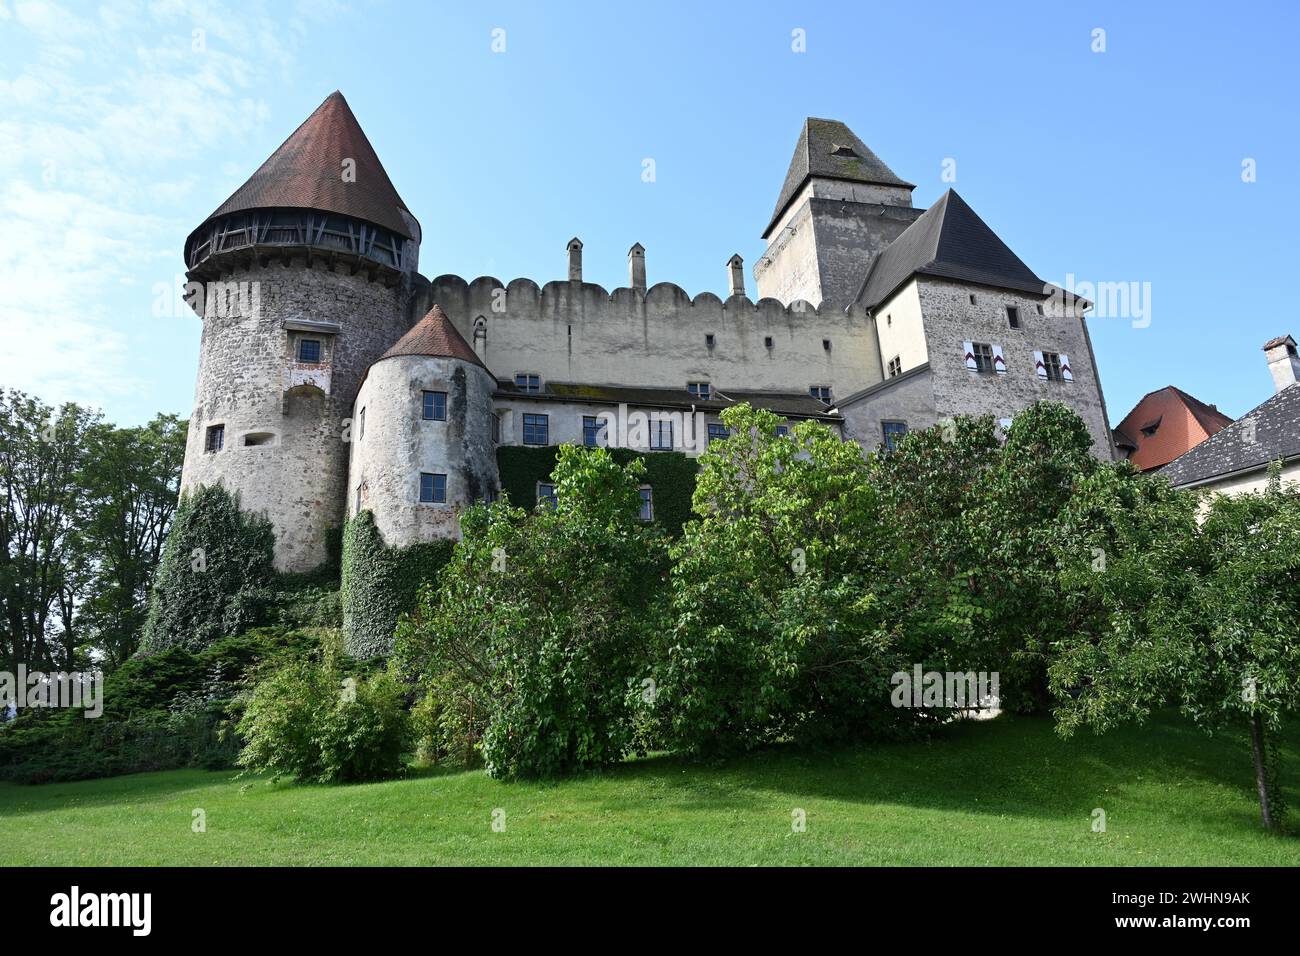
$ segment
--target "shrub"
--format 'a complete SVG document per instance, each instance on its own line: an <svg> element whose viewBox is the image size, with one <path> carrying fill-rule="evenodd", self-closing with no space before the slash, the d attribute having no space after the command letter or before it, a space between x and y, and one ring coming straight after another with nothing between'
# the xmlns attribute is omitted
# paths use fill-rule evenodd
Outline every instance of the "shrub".
<svg viewBox="0 0 1300 956"><path fill-rule="evenodd" d="M142 644L147 653L178 646L198 651L223 636L236 634L262 621L262 611L270 599L266 588L273 579L274 532L268 519L241 511L238 498L219 486L203 486L182 495L155 578Z"/></svg>
<svg viewBox="0 0 1300 956"><path fill-rule="evenodd" d="M237 729L246 742L237 762L246 769L293 777L302 782L345 782L379 779L400 773L409 730L402 689L396 680L385 671L362 679L344 674L335 652L326 652L321 661L293 660L268 673L247 695Z"/></svg>

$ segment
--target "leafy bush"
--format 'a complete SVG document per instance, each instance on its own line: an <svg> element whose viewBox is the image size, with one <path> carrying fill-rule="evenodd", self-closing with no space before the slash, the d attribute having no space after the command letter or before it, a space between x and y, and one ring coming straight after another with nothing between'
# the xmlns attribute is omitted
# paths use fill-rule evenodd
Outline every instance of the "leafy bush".
<svg viewBox="0 0 1300 956"><path fill-rule="evenodd" d="M620 468L607 450L562 446L555 470L558 505L529 513L504 503L470 509L462 518L463 539L439 579L440 591L424 590L417 612L398 627L398 659L412 678L453 690L453 700L481 702L486 723L479 746L489 772L499 777L551 776L617 762L632 749L636 710L634 690L650 675L649 646L661 624L658 601L668 564L662 534L638 522L638 488L643 472L639 462ZM428 707L449 706L446 697Z"/></svg>
<svg viewBox="0 0 1300 956"><path fill-rule="evenodd" d="M409 728L402 687L387 671L360 678L346 675L335 653L326 653L321 661L293 660L270 672L248 693L237 729L246 742L237 762L246 769L293 777L302 782L350 782L396 776L402 769L402 756L408 740Z"/></svg>
<svg viewBox="0 0 1300 956"><path fill-rule="evenodd" d="M147 653L178 646L198 651L221 637L239 633L261 622L265 606L271 601L266 587L273 581L274 532L268 519L241 511L238 497L219 486L203 486L182 495L155 578L142 644Z"/></svg>

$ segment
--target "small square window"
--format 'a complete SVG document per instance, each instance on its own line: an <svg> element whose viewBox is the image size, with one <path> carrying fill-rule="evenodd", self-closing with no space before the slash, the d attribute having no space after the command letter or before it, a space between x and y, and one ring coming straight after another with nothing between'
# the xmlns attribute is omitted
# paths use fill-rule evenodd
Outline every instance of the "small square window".
<svg viewBox="0 0 1300 956"><path fill-rule="evenodd" d="M765 347L769 349L774 348L774 340L772 336L765 336L764 341Z"/></svg>
<svg viewBox="0 0 1300 956"><path fill-rule="evenodd" d="M539 445L543 446L549 444L549 416L545 414L523 414L523 444L528 445Z"/></svg>
<svg viewBox="0 0 1300 956"><path fill-rule="evenodd" d="M205 452L216 452L222 450L224 443L224 424L209 426L206 431L205 446Z"/></svg>
<svg viewBox="0 0 1300 956"><path fill-rule="evenodd" d="M446 475L437 473L421 473L420 478L420 495L419 499L421 503L446 503L447 499Z"/></svg>
<svg viewBox="0 0 1300 956"><path fill-rule="evenodd" d="M447 417L447 393L440 391L427 391L422 391L422 416L424 420L446 421Z"/></svg>
<svg viewBox="0 0 1300 956"><path fill-rule="evenodd" d="M711 397L711 385L707 382L689 382L687 385L688 392L692 398L702 401L709 401Z"/></svg>
<svg viewBox="0 0 1300 956"><path fill-rule="evenodd" d="M322 341L317 339L299 339L298 344L298 362L305 364L320 364L322 356Z"/></svg>
<svg viewBox="0 0 1300 956"><path fill-rule="evenodd" d="M650 450L669 451L673 449L673 423L671 419L665 420L651 420L650 425L651 435Z"/></svg>
<svg viewBox="0 0 1300 956"><path fill-rule="evenodd" d="M908 431L907 423L900 421L883 421L882 426L884 447L888 451L895 451L898 444Z"/></svg>
<svg viewBox="0 0 1300 956"><path fill-rule="evenodd" d="M706 343L706 347L711 349L716 345L715 335L711 333L706 333L705 337Z"/></svg>
<svg viewBox="0 0 1300 956"><path fill-rule="evenodd" d="M557 505L557 498L554 484L547 482L538 482L536 493L537 505L548 507L554 509Z"/></svg>
<svg viewBox="0 0 1300 956"><path fill-rule="evenodd" d="M707 439L709 444L716 440L726 440L730 435L729 429L725 424L719 423L709 423L707 427Z"/></svg>
<svg viewBox="0 0 1300 956"><path fill-rule="evenodd" d="M516 373L515 378L515 384L517 388L525 392L532 393L536 393L540 392L540 375L529 373Z"/></svg>
<svg viewBox="0 0 1300 956"><path fill-rule="evenodd" d="M826 352L831 350L831 339L823 339L822 342L823 348Z"/></svg>
<svg viewBox="0 0 1300 956"><path fill-rule="evenodd" d="M775 433L777 437L785 437L789 435L789 427L785 425L778 425L776 428Z"/></svg>
<svg viewBox="0 0 1300 956"><path fill-rule="evenodd" d="M896 356L888 361L888 377L895 377L901 374L901 356Z"/></svg>
<svg viewBox="0 0 1300 956"><path fill-rule="evenodd" d="M1038 304L1036 307L1037 313L1039 315L1044 315L1044 310L1042 305Z"/></svg>
<svg viewBox="0 0 1300 956"><path fill-rule="evenodd" d="M971 305L976 305L976 297L973 293L969 295L969 301Z"/></svg>
<svg viewBox="0 0 1300 956"><path fill-rule="evenodd" d="M639 519L644 522L649 522L653 521L653 497L652 488L647 485L643 485L638 489L640 504Z"/></svg>
<svg viewBox="0 0 1300 956"><path fill-rule="evenodd" d="M608 443L605 437L606 426L601 421L599 416L583 416L583 445L589 447L602 447Z"/></svg>
<svg viewBox="0 0 1300 956"><path fill-rule="evenodd" d="M1007 306L1006 309L1009 327L1012 329L1020 329L1020 316L1019 309L1014 306Z"/></svg>
<svg viewBox="0 0 1300 956"><path fill-rule="evenodd" d="M826 385L814 385L809 387L809 394L813 397L827 404L831 403L831 387Z"/></svg>

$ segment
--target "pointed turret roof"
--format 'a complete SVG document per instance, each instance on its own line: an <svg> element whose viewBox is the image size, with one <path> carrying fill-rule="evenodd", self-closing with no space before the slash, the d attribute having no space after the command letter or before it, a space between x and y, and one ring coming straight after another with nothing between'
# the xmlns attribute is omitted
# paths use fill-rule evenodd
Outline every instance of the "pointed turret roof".
<svg viewBox="0 0 1300 956"><path fill-rule="evenodd" d="M901 234L874 260L857 300L866 307L875 308L914 275L923 274L983 285L1045 295L1051 288L1031 271L954 190L949 189L940 199Z"/></svg>
<svg viewBox="0 0 1300 956"><path fill-rule="evenodd" d="M486 369L485 365L439 306L435 303L428 313L379 358L378 362L391 357L410 355L458 359L476 364Z"/></svg>
<svg viewBox="0 0 1300 956"><path fill-rule="evenodd" d="M415 238L403 214L410 215L342 94L336 90L308 117L235 193L207 219L254 208L304 208L332 212L373 223L407 238ZM345 179L345 162L352 160L351 174Z"/></svg>
<svg viewBox="0 0 1300 956"><path fill-rule="evenodd" d="M816 177L913 189L914 185L901 179L842 122L810 117L805 119L772 219L763 235L765 239L809 178Z"/></svg>

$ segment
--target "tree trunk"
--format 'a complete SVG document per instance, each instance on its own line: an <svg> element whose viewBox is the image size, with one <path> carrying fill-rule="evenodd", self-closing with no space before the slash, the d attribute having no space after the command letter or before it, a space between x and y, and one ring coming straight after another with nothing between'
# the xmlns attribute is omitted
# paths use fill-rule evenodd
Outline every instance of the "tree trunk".
<svg viewBox="0 0 1300 956"><path fill-rule="evenodd" d="M1256 712L1251 718L1251 740L1257 786L1261 807L1263 827L1267 830L1275 829L1270 798L1270 784L1265 743L1265 730L1261 716Z"/></svg>

